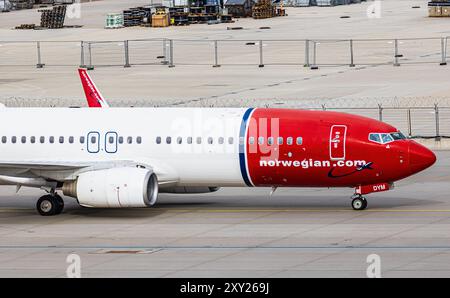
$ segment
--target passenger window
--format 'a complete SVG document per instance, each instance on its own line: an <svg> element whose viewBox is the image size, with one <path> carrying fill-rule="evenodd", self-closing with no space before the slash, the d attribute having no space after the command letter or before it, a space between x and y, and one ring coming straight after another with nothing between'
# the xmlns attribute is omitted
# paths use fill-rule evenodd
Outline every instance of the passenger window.
<svg viewBox="0 0 450 298"><path fill-rule="evenodd" d="M119 144L123 144L124 143L124 139L122 136L118 138L118 140Z"/></svg>
<svg viewBox="0 0 450 298"><path fill-rule="evenodd" d="M17 143L17 137L15 136L13 136L11 140L13 144Z"/></svg>
<svg viewBox="0 0 450 298"><path fill-rule="evenodd" d="M138 145L139 144L142 144L142 137L137 137L136 141Z"/></svg>
<svg viewBox="0 0 450 298"><path fill-rule="evenodd" d="M259 137L258 139L258 143L259 145L263 145L264 143L264 137Z"/></svg>
<svg viewBox="0 0 450 298"><path fill-rule="evenodd" d="M97 140L97 137L95 136L91 136L90 142L92 143L90 144L96 144Z"/></svg>
<svg viewBox="0 0 450 298"><path fill-rule="evenodd" d="M114 142L114 137L112 136L111 135L108 139L109 144L113 144Z"/></svg>
<svg viewBox="0 0 450 298"><path fill-rule="evenodd" d="M274 139L273 137L269 137L268 140L268 145L273 145Z"/></svg>
<svg viewBox="0 0 450 298"><path fill-rule="evenodd" d="M228 140L228 142L231 146L234 142L234 141L233 137L229 137Z"/></svg>
<svg viewBox="0 0 450 298"><path fill-rule="evenodd" d="M30 139L30 142L33 144L37 143L36 142L36 137L32 136Z"/></svg>
<svg viewBox="0 0 450 298"><path fill-rule="evenodd" d="M303 141L302 137L297 137L296 142L297 145L302 145Z"/></svg>
<svg viewBox="0 0 450 298"><path fill-rule="evenodd" d="M178 137L177 140L177 144L182 144L182 137Z"/></svg>
<svg viewBox="0 0 450 298"><path fill-rule="evenodd" d="M293 138L292 137L288 137L287 140L287 145L292 145L293 143Z"/></svg>
<svg viewBox="0 0 450 298"><path fill-rule="evenodd" d="M74 137L72 136L70 137L69 138L69 143L72 144L74 143Z"/></svg>
<svg viewBox="0 0 450 298"><path fill-rule="evenodd" d="M167 137L166 139L166 143L169 144L171 144L171 137Z"/></svg>
<svg viewBox="0 0 450 298"><path fill-rule="evenodd" d="M161 144L161 137L158 136L156 139L156 143L159 144Z"/></svg>
<svg viewBox="0 0 450 298"><path fill-rule="evenodd" d="M64 137L60 137L59 139L59 143L62 144L64 143Z"/></svg>
<svg viewBox="0 0 450 298"><path fill-rule="evenodd" d="M283 138L282 137L278 137L277 141L278 145L282 145L283 143Z"/></svg>
<svg viewBox="0 0 450 298"><path fill-rule="evenodd" d="M192 137L188 137L187 139L187 143L190 144L192 144L193 138Z"/></svg>
<svg viewBox="0 0 450 298"><path fill-rule="evenodd" d="M224 144L224 138L223 137L219 137L218 142L220 144Z"/></svg>
<svg viewBox="0 0 450 298"><path fill-rule="evenodd" d="M249 140L249 144L252 145L255 143L255 138L254 137L250 137Z"/></svg>
<svg viewBox="0 0 450 298"><path fill-rule="evenodd" d="M210 137L208 139L208 144L212 145L213 143L213 139L214 138Z"/></svg>
<svg viewBox="0 0 450 298"><path fill-rule="evenodd" d="M53 136L52 135L49 139L49 141L52 145L54 142L55 141Z"/></svg>
<svg viewBox="0 0 450 298"><path fill-rule="evenodd" d="M40 138L40 143L43 144L45 143L45 138L46 137L42 136Z"/></svg>
<svg viewBox="0 0 450 298"><path fill-rule="evenodd" d="M25 144L27 139L24 135L21 139L21 143L24 144Z"/></svg>
<svg viewBox="0 0 450 298"><path fill-rule="evenodd" d="M3 144L7 143L7 137L5 136L2 137L2 142Z"/></svg>
<svg viewBox="0 0 450 298"><path fill-rule="evenodd" d="M132 137L128 137L127 139L127 143L130 144L134 143L133 142L133 138Z"/></svg>
<svg viewBox="0 0 450 298"><path fill-rule="evenodd" d="M197 137L196 143L199 144L203 143L202 142L202 138L201 137Z"/></svg>
<svg viewBox="0 0 450 298"><path fill-rule="evenodd" d="M85 142L85 137L83 136L81 137L80 138L80 144L84 144Z"/></svg>

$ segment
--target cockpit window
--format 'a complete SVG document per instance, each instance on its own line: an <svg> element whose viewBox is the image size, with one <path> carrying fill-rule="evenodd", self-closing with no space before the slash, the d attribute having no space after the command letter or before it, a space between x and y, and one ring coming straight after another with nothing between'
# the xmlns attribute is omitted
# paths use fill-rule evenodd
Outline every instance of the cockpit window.
<svg viewBox="0 0 450 298"><path fill-rule="evenodd" d="M395 140L402 140L406 139L405 135L402 134L404 133L398 132L394 132L396 133L391 133L392 138Z"/></svg>
<svg viewBox="0 0 450 298"><path fill-rule="evenodd" d="M381 140L380 135L377 133L371 133L369 136L369 140L370 140L377 143L382 143Z"/></svg>
<svg viewBox="0 0 450 298"><path fill-rule="evenodd" d="M395 132L393 133L370 133L369 136L369 140L376 143L382 144L386 144L394 141L407 139L406 138L401 132Z"/></svg>
<svg viewBox="0 0 450 298"><path fill-rule="evenodd" d="M390 134L386 134L384 133L382 134L381 135L382 143L385 144L393 141L393 139L391 135Z"/></svg>

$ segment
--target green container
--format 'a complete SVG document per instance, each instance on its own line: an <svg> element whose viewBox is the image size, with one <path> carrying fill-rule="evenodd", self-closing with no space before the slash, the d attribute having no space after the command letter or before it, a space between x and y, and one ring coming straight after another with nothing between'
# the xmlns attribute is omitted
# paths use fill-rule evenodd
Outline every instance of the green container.
<svg viewBox="0 0 450 298"><path fill-rule="evenodd" d="M123 27L124 23L123 18L123 14L121 13L111 13L107 15L106 22L106 28L119 28Z"/></svg>

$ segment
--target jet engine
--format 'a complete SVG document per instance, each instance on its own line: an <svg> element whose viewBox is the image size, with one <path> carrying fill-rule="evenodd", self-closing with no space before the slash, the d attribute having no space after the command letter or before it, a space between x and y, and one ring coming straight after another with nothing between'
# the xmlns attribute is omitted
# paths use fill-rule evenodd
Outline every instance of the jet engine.
<svg viewBox="0 0 450 298"><path fill-rule="evenodd" d="M124 167L122 168L115 168L81 173L76 180L64 183L62 188L64 195L77 198L80 205L87 207L110 208L145 207L150 207L156 203L158 195L158 181L156 176L151 170L140 168Z"/></svg>

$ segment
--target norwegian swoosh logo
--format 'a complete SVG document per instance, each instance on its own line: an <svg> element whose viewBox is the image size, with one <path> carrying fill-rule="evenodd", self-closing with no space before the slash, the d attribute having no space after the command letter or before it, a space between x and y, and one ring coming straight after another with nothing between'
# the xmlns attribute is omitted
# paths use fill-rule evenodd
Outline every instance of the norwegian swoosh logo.
<svg viewBox="0 0 450 298"><path fill-rule="evenodd" d="M339 178L346 177L365 170L373 170L372 166L374 162L370 162L366 164L360 167L359 167L352 171L344 174L338 175L334 175L333 173L336 168L337 167L333 167L328 173L328 177L331 178Z"/></svg>

